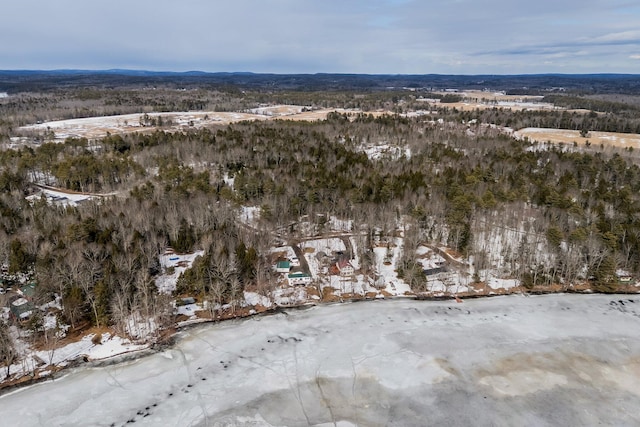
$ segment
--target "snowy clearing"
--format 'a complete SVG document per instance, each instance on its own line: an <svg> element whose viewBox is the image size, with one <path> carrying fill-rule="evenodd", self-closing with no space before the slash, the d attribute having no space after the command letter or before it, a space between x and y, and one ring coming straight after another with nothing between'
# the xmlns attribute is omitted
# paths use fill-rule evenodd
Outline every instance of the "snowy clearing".
<svg viewBox="0 0 640 427"><path fill-rule="evenodd" d="M28 201L36 201L44 197L48 204L54 204L65 207L68 206L76 206L85 201L90 200L95 197L89 194L79 193L68 191L58 191L46 188L42 188L38 193L25 197Z"/></svg>
<svg viewBox="0 0 640 427"><path fill-rule="evenodd" d="M327 109L307 111L308 107L291 105L279 105L257 108L248 112L226 112L204 111L148 113L140 113L121 115L92 117L62 120L35 124L20 127L18 131L31 132L53 132L54 136L51 140L60 142L70 137L93 139L105 137L107 133L116 134L138 132L152 132L156 130L175 131L180 131L186 128L197 128L219 124L227 124L250 120L269 120L278 119L312 121L325 119L330 112L359 113L359 110ZM147 124L160 118L166 125L158 127ZM25 140L14 140L17 143Z"/></svg>
<svg viewBox="0 0 640 427"><path fill-rule="evenodd" d="M247 426L287 426L362 425L371 426L478 425L638 425L640 421L640 300L618 295L557 295L538 297L511 296L469 301L423 302L403 300L324 306L194 328L181 332L176 347L135 360L102 367L78 368L59 379L20 389L0 397L4 423L17 426L66 425L120 426L134 422L138 425Z"/></svg>
<svg viewBox="0 0 640 427"><path fill-rule="evenodd" d="M521 139L527 138L532 141L543 143L549 141L553 143L572 144L575 142L580 145L584 145L588 142L592 145L598 145L611 146L623 148L631 147L635 149L640 148L640 135L636 134L607 132L590 131L587 137L581 137L579 131L562 129L540 128L524 128L514 132L514 137Z"/></svg>
<svg viewBox="0 0 640 427"><path fill-rule="evenodd" d="M162 268L163 274L156 278L156 285L160 293L170 294L175 291L178 279L183 272L191 267L196 258L204 255L204 251L200 250L190 254L177 254L169 249L164 254L159 257L160 264Z"/></svg>

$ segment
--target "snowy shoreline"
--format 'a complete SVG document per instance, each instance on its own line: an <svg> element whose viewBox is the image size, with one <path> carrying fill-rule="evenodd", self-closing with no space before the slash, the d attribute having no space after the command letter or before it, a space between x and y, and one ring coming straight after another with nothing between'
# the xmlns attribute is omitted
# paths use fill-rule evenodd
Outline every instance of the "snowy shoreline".
<svg viewBox="0 0 640 427"><path fill-rule="evenodd" d="M275 316L282 314L286 316L290 312L304 311L317 307L340 306L358 303L389 302L402 300L422 303L456 301L462 303L466 300L484 300L498 297L537 296L589 295L620 296L638 295L638 292L618 292L614 294L577 290L567 290L563 292L545 291L534 291L526 293L516 291L500 294L495 293L471 295L459 297L448 295L416 295L409 296L400 295L389 297L383 299L360 297L345 298L340 301L308 301L286 306L275 305L263 311L221 319L210 319L202 318L195 321L182 322L174 326L174 332L160 339L142 344L138 348L103 357L90 359L80 357L70 360L65 366L58 366L46 376L34 377L30 375L22 376L32 378L11 384L4 384L0 380L0 397L40 383L58 380L78 370L112 366L150 356L174 347L179 344L179 335L190 330L224 324L238 324L256 318Z"/></svg>
<svg viewBox="0 0 640 427"><path fill-rule="evenodd" d="M362 425L556 425L637 424L640 420L635 409L640 402L640 299L618 294L571 295L559 294L527 297L515 295L458 303L454 300L426 302L404 299L368 304L331 304L261 316L179 330L174 346L123 363L87 369L74 368L55 380L0 395L0 405L8 408L5 421L12 425L72 425L192 425L287 426Z"/></svg>

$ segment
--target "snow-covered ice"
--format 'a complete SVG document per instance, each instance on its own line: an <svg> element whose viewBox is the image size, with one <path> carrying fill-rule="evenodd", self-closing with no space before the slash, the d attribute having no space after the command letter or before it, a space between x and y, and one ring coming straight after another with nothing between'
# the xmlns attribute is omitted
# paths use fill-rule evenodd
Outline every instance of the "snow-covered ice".
<svg viewBox="0 0 640 427"><path fill-rule="evenodd" d="M177 345L155 354L104 367L79 367L56 379L11 392L0 397L3 425L21 426L64 425L121 426L135 421L136 425L209 426L303 426L541 425L639 425L640 419L640 298L617 295L556 295L548 296L511 296L477 300L433 302L398 300L324 306L190 328L179 333Z"/></svg>

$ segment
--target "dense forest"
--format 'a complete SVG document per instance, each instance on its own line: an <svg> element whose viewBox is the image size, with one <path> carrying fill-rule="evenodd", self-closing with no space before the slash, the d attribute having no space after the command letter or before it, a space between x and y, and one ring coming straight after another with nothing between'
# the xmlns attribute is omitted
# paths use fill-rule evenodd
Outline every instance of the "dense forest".
<svg viewBox="0 0 640 427"><path fill-rule="evenodd" d="M134 311L168 326L171 322L173 296L158 293L154 281L160 270L158 258L168 246L181 253L203 249L204 255L179 279L177 295L195 295L219 303L238 303L245 288L266 294L275 288L269 250L275 243L303 237L298 223L303 219L314 224L319 234L328 216L353 221L353 232L368 242L374 233L392 235L399 227L408 231L399 272L417 293L424 290L425 277L414 261L414 250L421 243L454 249L471 267L476 281L482 281L489 270L520 280L525 287L565 287L576 282L588 283L593 290L607 292L618 290L617 270L640 274L640 165L635 151L603 147L546 146L514 139L488 123L516 128L531 126L640 133L640 120L632 113L636 107L603 102L582 105L573 97L558 101L589 112L485 110L460 112L443 106L427 116L410 118L395 114L373 115L366 112L381 107L402 112L417 96L412 91L352 92L243 92L234 86L185 91L162 87L157 90L85 88L21 94L0 100L0 138L5 145L0 152L0 264L6 265L6 277L24 274L38 283L36 299L46 303L54 295L61 295L64 320L74 326L86 322L123 328ZM245 122L177 132L162 131L107 136L99 139L67 138L63 143L43 142L10 147L8 143L19 125L52 119L133 112L189 110L242 110L270 100L314 106L353 106L364 111L356 115L334 113L318 122L285 121ZM39 184L101 195L76 206L60 206L43 199L26 198L37 192ZM359 249L360 269L365 273L373 270L372 247L364 243ZM238 220L241 208L259 207L259 226L250 226ZM384 144L396 148L376 157L367 155L367 148Z"/></svg>

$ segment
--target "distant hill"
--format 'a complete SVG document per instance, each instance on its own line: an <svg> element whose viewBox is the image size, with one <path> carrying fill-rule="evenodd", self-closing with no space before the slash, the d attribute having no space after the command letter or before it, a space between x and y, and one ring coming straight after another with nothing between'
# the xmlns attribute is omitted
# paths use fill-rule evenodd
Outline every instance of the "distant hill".
<svg viewBox="0 0 640 427"><path fill-rule="evenodd" d="M45 91L67 86L88 87L120 87L134 85L164 85L187 88L198 87L234 86L245 89L292 90L346 90L369 91L408 88L412 89L437 90L450 88L502 90L512 93L532 93L559 90L586 93L613 93L640 94L640 75L620 74L543 74L521 75L439 75L435 74L409 75L331 74L327 73L309 74L268 74L245 72L218 72L214 73L199 71L177 72L117 69L103 70L80 70L70 69L45 71L33 70L0 70L0 91L11 93L26 91Z"/></svg>

